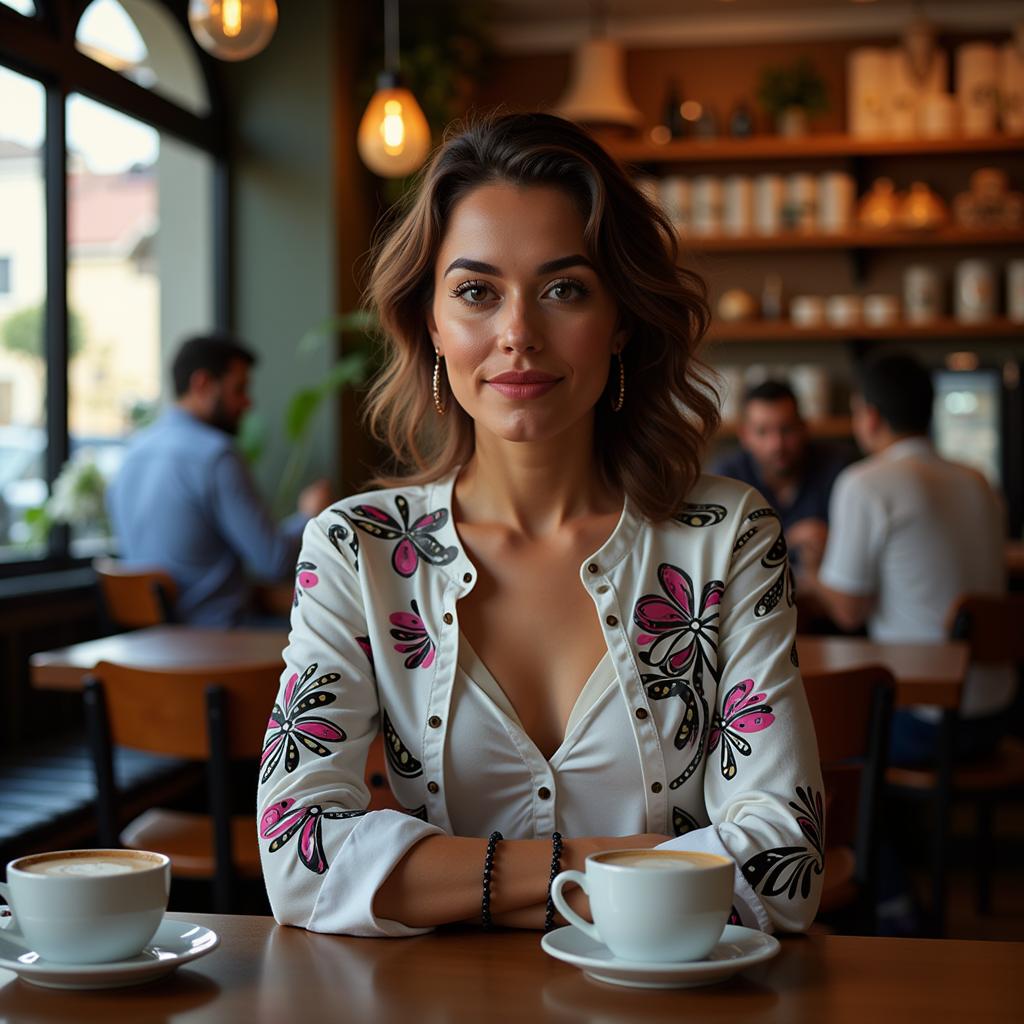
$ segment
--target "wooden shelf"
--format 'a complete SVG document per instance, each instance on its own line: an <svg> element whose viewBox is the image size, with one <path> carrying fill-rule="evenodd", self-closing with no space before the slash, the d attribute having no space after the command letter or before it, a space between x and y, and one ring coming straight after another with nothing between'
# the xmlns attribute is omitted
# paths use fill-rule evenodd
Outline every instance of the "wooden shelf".
<svg viewBox="0 0 1024 1024"><path fill-rule="evenodd" d="M606 149L621 162L633 164L730 162L737 161L796 160L871 156L911 156L1010 153L1019 153L1024 147L1024 139L1005 136L974 138L891 140L860 139L844 134L821 134L792 139L766 135L744 139L722 138L707 140L680 140L661 145L644 140L601 139Z"/></svg>
<svg viewBox="0 0 1024 1024"><path fill-rule="evenodd" d="M805 235L790 233L768 236L683 236L680 243L688 250L698 252L746 252L800 250L914 248L1024 245L1024 229L971 229L948 227L929 231L898 230L894 231L878 231L856 230L840 234L813 234Z"/></svg>
<svg viewBox="0 0 1024 1024"><path fill-rule="evenodd" d="M851 418L847 416L831 416L826 418L816 419L811 419L807 421L808 430L812 437L826 439L838 439L850 437L852 433ZM738 429L738 422L730 420L731 421L723 421L717 434L722 437L735 437Z"/></svg>
<svg viewBox="0 0 1024 1024"><path fill-rule="evenodd" d="M1001 319L979 324L962 323L951 319L944 319L925 324L900 323L885 327L833 327L828 325L809 328L798 327L787 321L755 321L732 323L715 320L709 332L709 340L715 342L750 342L757 343L804 342L847 342L857 340L980 340L1024 337L1024 324Z"/></svg>

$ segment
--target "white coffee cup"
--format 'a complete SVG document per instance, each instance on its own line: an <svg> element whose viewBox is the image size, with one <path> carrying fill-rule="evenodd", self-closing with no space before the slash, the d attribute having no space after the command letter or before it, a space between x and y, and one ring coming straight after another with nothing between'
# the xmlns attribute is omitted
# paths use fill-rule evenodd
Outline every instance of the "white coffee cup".
<svg viewBox="0 0 1024 1024"><path fill-rule="evenodd" d="M8 863L6 885L0 885L0 893L13 915L1 932L51 962L85 964L110 962L136 956L154 935L166 911L170 885L170 859L163 854L132 850L104 849L62 851L24 856Z"/></svg>
<svg viewBox="0 0 1024 1024"><path fill-rule="evenodd" d="M648 962L688 962L706 957L718 941L727 922L733 895L734 863L726 857L698 852L649 849L609 851L587 856L584 872L566 870L554 878L550 892L555 906L567 921L604 945L619 959ZM593 923L587 921L569 907L561 890L569 883L576 883L588 894Z"/></svg>

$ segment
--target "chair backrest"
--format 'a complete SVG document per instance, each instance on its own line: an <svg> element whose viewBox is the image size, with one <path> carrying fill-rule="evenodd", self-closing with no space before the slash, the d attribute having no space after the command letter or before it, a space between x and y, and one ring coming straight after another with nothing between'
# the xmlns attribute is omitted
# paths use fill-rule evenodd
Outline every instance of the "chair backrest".
<svg viewBox="0 0 1024 1024"><path fill-rule="evenodd" d="M1024 664L1024 593L1000 594L968 594L961 596L953 606L948 621L948 632L952 639L963 639L969 643L971 662L977 664L1002 664L1009 663Z"/></svg>
<svg viewBox="0 0 1024 1024"><path fill-rule="evenodd" d="M129 628L151 626L173 621L173 608L177 593L177 587L172 577L163 569L156 567L142 567L128 568L113 558L97 558L93 563L109 617L117 625Z"/></svg>
<svg viewBox="0 0 1024 1024"><path fill-rule="evenodd" d="M219 688L224 693L226 757L233 759L255 758L260 755L269 715L278 688L281 668L273 666L252 669L218 668L163 671L100 663L90 675L102 684L111 743L154 753L199 760L206 760L211 754L207 724L209 708L207 692L210 687Z"/></svg>
<svg viewBox="0 0 1024 1024"><path fill-rule="evenodd" d="M829 845L853 845L857 851L858 873L862 881L873 871L880 797L885 765L894 683L891 673L883 666L804 676L804 685L815 727L828 805L827 836Z"/></svg>

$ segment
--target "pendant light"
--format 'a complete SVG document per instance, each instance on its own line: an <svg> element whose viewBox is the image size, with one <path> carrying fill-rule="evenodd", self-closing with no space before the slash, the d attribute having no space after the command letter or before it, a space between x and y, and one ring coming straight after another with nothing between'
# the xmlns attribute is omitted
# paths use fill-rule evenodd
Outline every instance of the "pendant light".
<svg viewBox="0 0 1024 1024"><path fill-rule="evenodd" d="M425 160L431 148L431 134L426 118L412 93L401 85L399 78L399 43L398 0L385 0L385 69L378 77L377 88L364 113L358 129L357 146L360 157L369 169L380 176L388 178L401 178L417 170Z"/></svg>
<svg viewBox="0 0 1024 1024"><path fill-rule="evenodd" d="M276 0L190 0L188 10L189 25L196 40L203 49L221 60L240 61L254 56L265 48L274 34L278 19Z"/></svg>
<svg viewBox="0 0 1024 1024"><path fill-rule="evenodd" d="M581 124L597 126L609 126L633 129L642 123L643 115L630 98L626 82L624 52L618 43L606 37L605 4L596 1L592 6L592 36L580 44L574 53L573 68L568 88L554 111L558 115Z"/></svg>

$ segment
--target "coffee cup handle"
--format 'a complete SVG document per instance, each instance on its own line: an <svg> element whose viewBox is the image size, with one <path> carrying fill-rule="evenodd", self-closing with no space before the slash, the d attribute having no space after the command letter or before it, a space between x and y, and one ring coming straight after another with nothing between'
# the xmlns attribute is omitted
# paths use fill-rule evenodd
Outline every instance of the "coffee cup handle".
<svg viewBox="0 0 1024 1024"><path fill-rule="evenodd" d="M551 897L556 908L569 923L597 941L602 941L596 926L579 915L569 906L562 893L564 886L570 883L574 883L580 886L589 895L586 876L583 872L572 870L565 870L555 877L551 885Z"/></svg>
<svg viewBox="0 0 1024 1024"><path fill-rule="evenodd" d="M2 923L5 919L0 917L0 935L25 943L25 939L13 915L14 911L9 892L8 884L0 883L0 899L7 909L6 923Z"/></svg>

